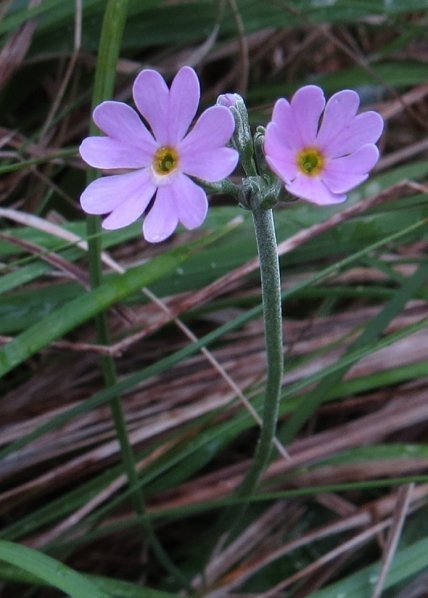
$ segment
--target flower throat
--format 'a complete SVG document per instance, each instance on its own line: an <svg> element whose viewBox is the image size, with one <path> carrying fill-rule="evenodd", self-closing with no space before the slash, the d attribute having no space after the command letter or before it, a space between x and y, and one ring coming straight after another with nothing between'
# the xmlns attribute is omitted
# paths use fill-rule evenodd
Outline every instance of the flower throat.
<svg viewBox="0 0 428 598"><path fill-rule="evenodd" d="M168 146L164 146L159 148L156 152L154 156L153 163L153 168L157 174L162 175L166 175L170 173L178 167L179 157L177 151L173 148Z"/></svg>
<svg viewBox="0 0 428 598"><path fill-rule="evenodd" d="M300 170L305 174L309 176L317 176L324 168L325 164L325 160L323 154L316 148L307 148L300 151L297 157L297 164Z"/></svg>

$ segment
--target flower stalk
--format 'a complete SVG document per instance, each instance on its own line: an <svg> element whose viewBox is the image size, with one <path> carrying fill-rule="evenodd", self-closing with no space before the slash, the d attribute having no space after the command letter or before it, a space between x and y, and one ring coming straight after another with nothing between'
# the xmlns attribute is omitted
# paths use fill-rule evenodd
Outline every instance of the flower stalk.
<svg viewBox="0 0 428 598"><path fill-rule="evenodd" d="M280 396L283 374L283 344L280 271L277 253L277 246L273 215L272 209L254 208L252 212L260 263L260 269L267 364L267 377L262 418L263 423L253 462L251 467L238 491L239 496L250 496L256 487L259 480L267 466L271 455L278 417Z"/></svg>
<svg viewBox="0 0 428 598"><path fill-rule="evenodd" d="M241 97L234 93L231 110L235 118L236 127L233 142L239 153L241 164L247 176L242 181L238 195L241 206L252 212L260 266L267 367L267 376L262 416L261 430L251 466L235 494L236 498L242 499L242 503L229 509L220 520L218 527L228 533L222 540L223 545L233 539L245 513L251 498L270 460L276 432L283 375L283 349L281 285L275 228L272 207L277 202L281 187L276 176L266 172L266 164L260 150L264 140L264 130L258 129L253 139L251 135L247 110Z"/></svg>

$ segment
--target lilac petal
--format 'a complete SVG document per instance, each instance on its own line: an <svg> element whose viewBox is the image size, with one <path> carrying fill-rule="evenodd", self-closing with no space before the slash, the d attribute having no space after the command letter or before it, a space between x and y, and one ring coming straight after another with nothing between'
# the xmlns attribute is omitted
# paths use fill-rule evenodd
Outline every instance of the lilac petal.
<svg viewBox="0 0 428 598"><path fill-rule="evenodd" d="M168 129L168 143L173 146L183 139L191 124L198 108L200 97L200 91L199 80L195 72L191 67L185 66L178 71L171 85L169 100Z"/></svg>
<svg viewBox="0 0 428 598"><path fill-rule="evenodd" d="M287 182L292 180L298 175L298 170L294 164L287 162L281 162L270 157L266 155L266 161L270 168L282 181Z"/></svg>
<svg viewBox="0 0 428 598"><path fill-rule="evenodd" d="M369 111L356 116L331 142L326 145L325 150L329 157L339 157L354 152L364 145L375 143L379 138L383 129L383 119L377 112Z"/></svg>
<svg viewBox="0 0 428 598"><path fill-rule="evenodd" d="M284 180L289 180L295 177L298 173L296 158L296 150L290 150L284 143L284 139L277 123L272 122L267 125L264 146L264 150L267 162L278 176Z"/></svg>
<svg viewBox="0 0 428 598"><path fill-rule="evenodd" d="M277 122L270 122L266 128L264 146L264 150L265 154L274 157L280 157L284 151L285 152L291 153L294 155L296 154L295 150L290 150L285 141L285 137L282 130Z"/></svg>
<svg viewBox="0 0 428 598"><path fill-rule="evenodd" d="M300 138L303 145L307 147L315 144L316 137L318 130L320 117L325 105L324 95L322 89L314 85L308 85L298 90L294 95L291 101L291 108L292 116L300 133Z"/></svg>
<svg viewBox="0 0 428 598"><path fill-rule="evenodd" d="M215 182L225 178L234 170L237 164L239 156L238 152L232 148L220 147L221 148L210 149L198 152L194 152L189 149L185 152L181 151L181 168L184 173L203 179L209 182Z"/></svg>
<svg viewBox="0 0 428 598"><path fill-rule="evenodd" d="M281 158L276 158L266 155L266 160L269 166L274 173L281 179L285 182L293 180L297 175L299 171L296 163L294 154L288 150L288 156L285 152Z"/></svg>
<svg viewBox="0 0 428 598"><path fill-rule="evenodd" d="M350 90L343 90L333 95L329 100L326 105L319 132L317 138L317 145L322 149L328 145L348 124L356 115L360 102L358 94L354 91Z"/></svg>
<svg viewBox="0 0 428 598"><path fill-rule="evenodd" d="M220 147L226 145L230 140L234 132L235 124L231 111L223 106L214 106L204 111L198 119L193 128L185 138L179 143L179 150L182 152L197 152Z"/></svg>
<svg viewBox="0 0 428 598"><path fill-rule="evenodd" d="M379 155L378 148L374 145L367 145L352 154L345 157L334 159L329 161L322 177L326 184L333 193L341 193L346 192L355 187L367 179L368 173L377 162Z"/></svg>
<svg viewBox="0 0 428 598"><path fill-rule="evenodd" d="M375 145L369 144L360 148L355 152L350 155L343 157L329 160L327 166L326 171L348 174L346 173L355 173L357 174L366 173L372 169L378 160L379 156L379 150Z"/></svg>
<svg viewBox="0 0 428 598"><path fill-rule="evenodd" d="M201 225L206 218L208 207L208 202L206 194L204 190L185 175L181 175L174 180L170 188L175 204L179 221L189 230L193 229Z"/></svg>
<svg viewBox="0 0 428 598"><path fill-rule="evenodd" d="M322 181L317 177L309 177L302 174L299 174L293 182L286 184L286 188L291 194L316 204L321 205L326 205L340 203L346 200L346 195L342 194L333 194Z"/></svg>
<svg viewBox="0 0 428 598"><path fill-rule="evenodd" d="M284 146L290 149L300 149L304 147L304 144L299 130L297 127L290 104L284 98L280 98L275 104L272 116L272 122L278 127L279 133L282 137Z"/></svg>
<svg viewBox="0 0 428 598"><path fill-rule="evenodd" d="M143 234L146 240L153 243L162 241L169 237L174 231L178 224L178 218L177 211L173 196L171 193L171 185L158 188L154 203L144 220L143 227Z"/></svg>
<svg viewBox="0 0 428 598"><path fill-rule="evenodd" d="M93 120L100 130L113 139L139 148L147 152L156 150L156 144L150 132L149 132L136 111L129 106L121 102L109 101L105 101L95 108L93 115Z"/></svg>
<svg viewBox="0 0 428 598"><path fill-rule="evenodd" d="M136 106L142 115L148 122L159 145L166 145L168 142L168 132L167 128L169 119L169 89L161 75L156 71L149 69L144 69L137 77L133 86L133 95Z"/></svg>
<svg viewBox="0 0 428 598"><path fill-rule="evenodd" d="M112 212L102 223L102 227L107 230L115 230L129 225L136 221L143 214L147 207L156 190L155 184L147 184L146 185L133 194L129 195L123 203L115 208Z"/></svg>
<svg viewBox="0 0 428 598"><path fill-rule="evenodd" d="M93 167L103 169L132 168L141 168L149 165L152 160L153 152L148 153L146 151L118 141L109 137L89 137L84 139L79 149L80 155L86 163Z"/></svg>
<svg viewBox="0 0 428 598"><path fill-rule="evenodd" d="M85 190L81 196L80 200L83 210L90 214L105 214L111 212L119 206L131 196L135 196L144 191L147 186L151 188L150 177L150 173L149 169L145 169L129 173L102 177L92 182Z"/></svg>
<svg viewBox="0 0 428 598"><path fill-rule="evenodd" d="M331 192L335 193L341 193L348 192L359 185L363 182L368 179L368 173L364 174L350 174L346 175L339 173L330 172L322 174L322 179Z"/></svg>

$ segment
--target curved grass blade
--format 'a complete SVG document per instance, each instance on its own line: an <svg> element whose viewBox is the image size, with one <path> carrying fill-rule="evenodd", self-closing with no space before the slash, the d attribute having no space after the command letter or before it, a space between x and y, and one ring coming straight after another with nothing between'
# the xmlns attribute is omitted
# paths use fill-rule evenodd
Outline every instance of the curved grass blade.
<svg viewBox="0 0 428 598"><path fill-rule="evenodd" d="M0 560L4 561L38 577L50 585L65 592L73 598L111 598L111 594L107 593L100 588L98 588L85 577L67 566L52 558L39 552L24 546L5 541L0 541Z"/></svg>
<svg viewBox="0 0 428 598"><path fill-rule="evenodd" d="M425 571L428 566L428 539L425 538L403 549L397 553L384 586L384 590L390 588L418 573ZM363 569L334 584L320 591L313 594L311 598L335 598L342 596L349 598L366 598L372 594L380 568L380 564L374 564Z"/></svg>
<svg viewBox="0 0 428 598"><path fill-rule="evenodd" d="M145 587L135 585L135 584L117 579L101 576L89 575L88 578L92 584L101 590L106 591L115 598L176 598L175 594L168 593ZM6 564L0 562L0 579L10 582L25 583L37 587L48 585L45 581L28 571L25 571L12 565Z"/></svg>
<svg viewBox="0 0 428 598"><path fill-rule="evenodd" d="M61 337L83 323L144 287L150 287L154 281L158 280L177 267L194 252L207 244L216 240L231 228L227 227L191 245L170 251L141 266L134 267L122 275L113 275L104 283L90 292L86 292L55 311L47 317L29 328L0 350L0 377L6 374L53 341Z"/></svg>

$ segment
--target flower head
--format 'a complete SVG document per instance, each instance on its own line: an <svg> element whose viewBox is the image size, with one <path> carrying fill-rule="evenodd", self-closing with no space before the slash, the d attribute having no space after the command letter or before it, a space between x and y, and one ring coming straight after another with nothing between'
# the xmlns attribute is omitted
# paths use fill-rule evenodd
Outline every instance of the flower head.
<svg viewBox="0 0 428 598"><path fill-rule="evenodd" d="M379 152L375 144L381 134L383 127L383 121L380 115L372 110L357 115L359 104L359 96L355 91L345 90L334 94L326 104L322 90L318 86L310 85L297 90L290 103L282 98L277 101L273 111L272 120L267 127L264 148L266 159L271 169L284 181L286 189L294 195L320 205L339 203L346 199L346 193L367 179L368 173L378 161Z"/></svg>
<svg viewBox="0 0 428 598"><path fill-rule="evenodd" d="M144 123L136 111L122 102L107 101L94 108L93 121L106 136L87 137L81 144L80 153L84 161L94 167L107 170L127 169L125 174L115 174L95 180L86 188L81 197L82 208L89 214L109 214L102 224L105 229L116 229L129 225L144 214L143 235L151 243L162 241L172 234L180 221L188 229L199 227L206 217L208 203L205 191L189 177L193 176L211 182L219 181L229 175L237 165L238 155L235 150L226 146L234 132L234 120L230 110L223 106L213 106L202 113L192 129L188 131L198 108L200 96L199 79L191 67L183 67L178 72L169 89L160 73L146 68L137 76L133 88L133 97L138 110L144 118Z"/></svg>

